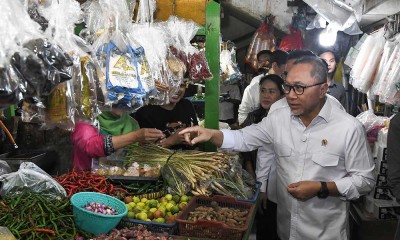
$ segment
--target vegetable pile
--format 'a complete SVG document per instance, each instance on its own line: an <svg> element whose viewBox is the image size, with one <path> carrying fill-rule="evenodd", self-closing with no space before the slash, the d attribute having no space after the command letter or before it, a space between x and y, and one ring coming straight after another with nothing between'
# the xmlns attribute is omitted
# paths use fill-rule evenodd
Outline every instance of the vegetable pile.
<svg viewBox="0 0 400 240"><path fill-rule="evenodd" d="M230 157L224 153L216 152L186 151L180 151L176 152L153 144L141 145L132 145L127 148L128 152L125 159L126 164L130 164L135 161L138 162L150 164L159 164L163 166L162 173L164 179L172 189L173 193L179 195L184 195L190 191L195 195L210 195L210 192L200 184L200 181L208 180L217 176L221 176L223 171L227 170L229 166Z"/></svg>
<svg viewBox="0 0 400 240"><path fill-rule="evenodd" d="M7 197L0 202L0 224L8 228L17 239L73 239L76 234L76 228L73 217L70 203L68 199L55 199L49 200L39 194L31 193L21 193L23 194Z"/></svg>
<svg viewBox="0 0 400 240"><path fill-rule="evenodd" d="M100 203L95 202L91 202L83 206L83 208L89 211L96 213L108 215L117 215L118 213L115 209L107 205Z"/></svg>
<svg viewBox="0 0 400 240"><path fill-rule="evenodd" d="M130 239L136 239L157 240L172 240L171 236L170 238L166 233L161 234L159 233L153 233L150 231L148 231L146 227L142 225L137 225L139 226L134 226L129 228L125 228L120 230L114 229L110 231L109 235L103 234L97 236L97 237L91 239L94 240L111 240Z"/></svg>
<svg viewBox="0 0 400 240"><path fill-rule="evenodd" d="M199 206L194 209L196 210L189 212L188 220L192 221L203 220L221 222L229 226L236 227L244 227L246 223L247 216L250 211L243 209L238 209L226 207L219 207L218 203L214 201L211 202L211 207L205 206Z"/></svg>
<svg viewBox="0 0 400 240"><path fill-rule="evenodd" d="M121 193L125 194L128 192L124 189L114 187L113 184L109 183L106 177L93 174L88 171L79 171L81 172L73 171L70 172L55 178L64 188L66 191L69 199L73 194L80 192L97 192L106 194L117 197L117 198L121 198Z"/></svg>
<svg viewBox="0 0 400 240"><path fill-rule="evenodd" d="M140 198L146 197L148 199L152 199L156 198L161 197L164 195L164 183L161 179L156 182L139 182L125 183L117 180L113 180L113 183L114 187L121 188L125 189L128 193L127 192L126 196L137 196Z"/></svg>

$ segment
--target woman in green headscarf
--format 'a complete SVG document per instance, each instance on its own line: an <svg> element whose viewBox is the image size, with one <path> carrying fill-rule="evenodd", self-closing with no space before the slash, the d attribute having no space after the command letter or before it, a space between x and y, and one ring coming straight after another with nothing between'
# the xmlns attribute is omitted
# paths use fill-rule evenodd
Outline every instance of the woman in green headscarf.
<svg viewBox="0 0 400 240"><path fill-rule="evenodd" d="M132 143L139 143L154 142L165 137L163 133L159 130L154 128L144 128L140 129L137 121L130 117L128 113L118 109L114 109L109 112L104 112L97 117L100 127L100 131L96 128L89 124L81 122L75 123L75 128L71 136L74 147L73 154L73 166L75 170L87 170L91 168L91 164L92 158L104 157L113 153L114 151L124 147Z"/></svg>

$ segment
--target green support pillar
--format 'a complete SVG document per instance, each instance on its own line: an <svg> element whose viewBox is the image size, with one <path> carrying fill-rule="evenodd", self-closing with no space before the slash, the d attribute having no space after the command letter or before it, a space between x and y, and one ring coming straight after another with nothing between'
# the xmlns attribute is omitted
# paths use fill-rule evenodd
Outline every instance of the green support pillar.
<svg viewBox="0 0 400 240"><path fill-rule="evenodd" d="M213 78L205 83L205 128L218 129L219 127L219 102L220 90L219 86L220 82L220 4L214 1L210 1L206 7L206 24L205 28L206 42L206 55ZM205 144L205 151L215 151L216 147L210 143Z"/></svg>
<svg viewBox="0 0 400 240"><path fill-rule="evenodd" d="M15 110L14 105L10 105L8 108L3 111L4 116L8 119L12 119L10 118L15 116Z"/></svg>

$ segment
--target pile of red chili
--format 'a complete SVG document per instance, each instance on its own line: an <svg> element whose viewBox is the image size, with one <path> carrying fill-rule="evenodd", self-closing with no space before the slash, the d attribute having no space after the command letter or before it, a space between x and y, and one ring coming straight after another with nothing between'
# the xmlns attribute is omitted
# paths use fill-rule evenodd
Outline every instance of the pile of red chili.
<svg viewBox="0 0 400 240"><path fill-rule="evenodd" d="M69 199L73 194L80 192L97 192L102 193L113 196L119 196L121 192L123 193L127 193L126 189L114 187L110 182L108 182L106 177L94 174L89 171L74 171L67 173L55 178L64 188L66 191Z"/></svg>

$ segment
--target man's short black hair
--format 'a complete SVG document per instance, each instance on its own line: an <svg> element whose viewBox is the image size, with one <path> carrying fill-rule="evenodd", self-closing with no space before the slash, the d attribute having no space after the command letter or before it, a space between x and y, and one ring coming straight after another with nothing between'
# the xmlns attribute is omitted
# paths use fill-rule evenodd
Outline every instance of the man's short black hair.
<svg viewBox="0 0 400 240"><path fill-rule="evenodd" d="M269 50L261 50L261 51L257 53L257 59L258 61L261 55L266 55L271 56L272 52Z"/></svg>
<svg viewBox="0 0 400 240"><path fill-rule="evenodd" d="M276 62L278 66L280 66L287 63L288 57L288 53L284 51L280 50L274 50L276 51L272 52L270 61L271 63Z"/></svg>

